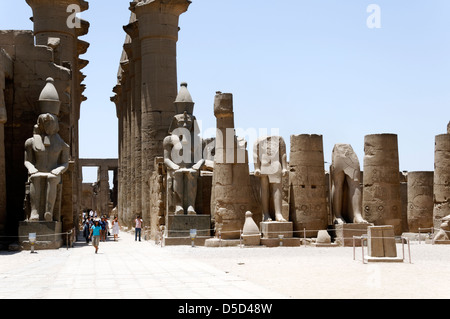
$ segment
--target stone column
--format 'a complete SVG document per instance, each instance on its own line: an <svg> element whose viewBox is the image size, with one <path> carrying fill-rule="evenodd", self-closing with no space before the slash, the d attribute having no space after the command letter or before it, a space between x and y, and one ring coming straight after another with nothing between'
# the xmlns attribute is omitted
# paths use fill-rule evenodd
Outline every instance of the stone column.
<svg viewBox="0 0 450 319"><path fill-rule="evenodd" d="M291 141L290 160L289 164L290 170L290 217L294 224L294 230L297 236L303 237L303 230L306 229L306 237L316 237L319 230L326 230L328 226L328 196L324 165L323 143L323 139L322 135L314 135L305 134L301 135L291 135Z"/></svg>
<svg viewBox="0 0 450 319"><path fill-rule="evenodd" d="M119 218L120 222L122 222L123 210L123 199L122 195L123 191L123 155L123 122L122 99L122 86L119 84L114 87L113 92L117 95L111 97L111 101L115 103L116 107L116 113L118 120L118 164L117 177L118 181L117 186L117 214Z"/></svg>
<svg viewBox="0 0 450 319"><path fill-rule="evenodd" d="M6 226L6 218L7 220L6 211L6 183L5 160L5 155L4 132L4 124L6 123L7 119L6 107L4 95L5 83L5 75L2 69L1 60L0 62L0 235L4 234Z"/></svg>
<svg viewBox="0 0 450 319"><path fill-rule="evenodd" d="M402 209L400 185L400 179L398 149L397 135L393 134L375 134L366 136L364 148L365 152L364 162L363 197L363 217L369 222L377 226L388 225L394 226L394 231L397 236L402 234Z"/></svg>
<svg viewBox="0 0 450 319"><path fill-rule="evenodd" d="M131 119L131 113L130 96L129 89L130 91L129 78L129 62L124 60L121 64L123 70L122 77L122 85L123 121L123 152L122 156L123 164L123 195L122 193L123 201L123 220L122 222L124 226L131 227L130 221L132 212L131 213L130 195L132 178L130 174L131 170L131 159L130 155L131 151L130 143Z"/></svg>
<svg viewBox="0 0 450 319"><path fill-rule="evenodd" d="M435 160L434 183L434 199L433 222L436 229L440 228L442 223L442 219L450 214L450 130L447 134L443 134L435 136Z"/></svg>
<svg viewBox="0 0 450 319"><path fill-rule="evenodd" d="M130 71L133 72L133 81L132 85L133 99L132 128L134 137L132 153L133 153L134 185L133 184L134 192L133 206L135 214L141 214L142 210L142 195L143 191L142 184L142 160L141 129L141 67L141 44L139 38L139 23L136 21L124 26L124 29L131 39L130 50L132 53Z"/></svg>
<svg viewBox="0 0 450 319"><path fill-rule="evenodd" d="M214 110L214 114L217 119L217 132L214 165L214 169L211 204L212 216L215 225L216 237L220 231L222 239L240 239L240 232L243 228L245 220L245 215L247 211L260 213L260 208L258 211L257 201L251 186L248 163L248 155L246 149L246 142L236 137L234 129L234 119L232 94L223 94L219 91L215 97Z"/></svg>
<svg viewBox="0 0 450 319"><path fill-rule="evenodd" d="M408 172L407 193L407 216L409 232L416 233L418 232L419 228L429 228L433 227L433 177L434 173L432 171L428 172Z"/></svg>
<svg viewBox="0 0 450 319"><path fill-rule="evenodd" d="M141 45L141 64L142 68L141 89L141 107L142 185L142 216L149 216L150 212L149 197L150 181L154 166L154 159L158 156L163 156L163 139L167 136L169 127L175 113L173 105L178 92L177 78L176 45L178 40L179 24L179 16L188 10L191 0L155 0L132 3L130 10L135 13L139 26L139 38Z"/></svg>
<svg viewBox="0 0 450 319"><path fill-rule="evenodd" d="M98 174L98 179L100 187L100 203L101 215L105 215L109 216L109 209L110 195L108 167L103 165L99 167Z"/></svg>
<svg viewBox="0 0 450 319"><path fill-rule="evenodd" d="M126 89L128 96L127 98L128 102L128 119L129 123L128 132L129 136L128 141L128 152L129 160L128 158L129 166L128 170L129 182L129 199L128 201L130 221L136 216L136 189L137 181L135 173L136 173L136 157L135 148L136 140L135 136L136 126L136 119L138 115L136 112L136 104L139 102L135 100L135 65L134 58L135 52L133 52L132 43L127 43L123 46L128 58L127 73Z"/></svg>

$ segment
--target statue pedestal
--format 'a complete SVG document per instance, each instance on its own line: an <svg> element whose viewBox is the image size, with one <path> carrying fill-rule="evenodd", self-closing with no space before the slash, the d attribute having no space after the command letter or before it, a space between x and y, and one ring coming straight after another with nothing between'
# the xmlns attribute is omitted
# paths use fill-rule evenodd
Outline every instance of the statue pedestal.
<svg viewBox="0 0 450 319"><path fill-rule="evenodd" d="M62 222L47 222L43 221L37 222L31 222L23 221L18 223L20 224L18 229L20 246L25 250L30 250L31 246L29 240L29 233L36 233L37 240L34 246L35 250L58 249L63 246L62 231Z"/></svg>
<svg viewBox="0 0 450 319"><path fill-rule="evenodd" d="M262 232L261 244L268 247L283 246L293 247L300 246L301 242L300 238L293 238L293 222L271 222L261 222L260 224L261 234ZM284 236L280 239L280 235Z"/></svg>
<svg viewBox="0 0 450 319"><path fill-rule="evenodd" d="M374 224L338 224L334 225L335 231L335 241L339 246L346 247L353 247L353 236L361 236L368 233L368 227ZM355 240L355 247L361 247L361 240Z"/></svg>
<svg viewBox="0 0 450 319"><path fill-rule="evenodd" d="M205 240L211 237L211 215L168 215L166 219L166 225L164 239L164 245L191 245L192 241L190 235L190 231L193 229L197 230L197 237L194 242L198 246L203 246Z"/></svg>

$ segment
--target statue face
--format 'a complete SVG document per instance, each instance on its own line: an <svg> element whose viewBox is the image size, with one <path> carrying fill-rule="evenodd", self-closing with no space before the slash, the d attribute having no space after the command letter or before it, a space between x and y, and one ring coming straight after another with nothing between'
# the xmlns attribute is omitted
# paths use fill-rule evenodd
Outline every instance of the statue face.
<svg viewBox="0 0 450 319"><path fill-rule="evenodd" d="M188 130L190 132L193 126L193 122L192 117L187 114L183 114L185 115L177 116L177 124L178 128L184 128Z"/></svg>
<svg viewBox="0 0 450 319"><path fill-rule="evenodd" d="M57 117L51 114L47 113L48 114L41 114L38 119L38 124L41 129L42 132L48 135L52 135L56 134L59 130L59 125Z"/></svg>

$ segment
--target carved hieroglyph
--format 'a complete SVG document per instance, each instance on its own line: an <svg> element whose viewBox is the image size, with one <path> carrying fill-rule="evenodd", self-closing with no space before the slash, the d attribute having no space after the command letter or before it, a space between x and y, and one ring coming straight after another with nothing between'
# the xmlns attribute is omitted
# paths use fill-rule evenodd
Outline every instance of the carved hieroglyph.
<svg viewBox="0 0 450 319"><path fill-rule="evenodd" d="M334 223L338 224L351 223L367 223L362 216L362 196L360 178L360 164L358 158L350 144L336 144L332 153L332 164L330 167L332 208L334 219Z"/></svg>
<svg viewBox="0 0 450 319"><path fill-rule="evenodd" d="M57 185L61 183L61 175L67 170L69 162L69 147L58 134L59 129L58 118L60 103L58 94L53 84L53 79L49 78L39 98L39 105L42 114L39 116L37 124L34 128L33 137L28 139L25 144L25 166L28 170L30 186L30 193L31 215L28 221L53 221L53 215L57 192Z"/></svg>

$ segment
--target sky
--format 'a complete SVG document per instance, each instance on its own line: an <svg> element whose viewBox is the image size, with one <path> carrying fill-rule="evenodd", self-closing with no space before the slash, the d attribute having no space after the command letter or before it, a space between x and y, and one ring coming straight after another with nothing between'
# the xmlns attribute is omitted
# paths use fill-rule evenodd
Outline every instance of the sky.
<svg viewBox="0 0 450 319"><path fill-rule="evenodd" d="M363 170L364 136L371 134L390 133L398 135L400 171L434 171L434 136L445 133L450 116L450 2L446 0L279 0L275 1L237 0L193 0L188 11L181 16L179 39L177 48L178 82L186 82L195 103L194 115L199 120L205 137L214 136L216 121L212 111L216 91L233 94L236 127L247 133L250 157L253 141L250 133L265 130L269 133L276 132L285 138L289 153L290 136L297 134L321 134L323 138L326 169L331 161L331 152L336 143L351 144L357 155ZM118 122L114 105L110 100L112 89L117 84L117 73L125 35L122 28L129 20L129 0L89 0L90 8L80 16L90 22L89 34L80 38L90 43L90 49L81 58L91 61L84 69L87 101L82 104L80 124L80 158L118 158ZM32 29L31 10L24 0L12 1L0 0L0 29ZM84 181L93 181L96 177L93 171L83 170ZM370 10L372 4L376 4L377 11ZM381 23L372 28L374 22Z"/></svg>

